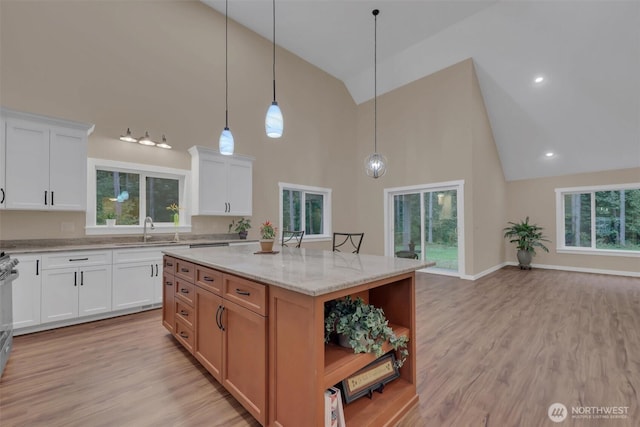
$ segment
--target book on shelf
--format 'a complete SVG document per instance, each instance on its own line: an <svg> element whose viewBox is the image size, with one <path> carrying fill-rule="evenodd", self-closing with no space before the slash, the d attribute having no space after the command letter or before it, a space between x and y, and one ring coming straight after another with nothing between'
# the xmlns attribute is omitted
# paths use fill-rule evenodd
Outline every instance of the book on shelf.
<svg viewBox="0 0 640 427"><path fill-rule="evenodd" d="M343 404L340 389L333 387L325 390L325 427L346 427L345 422Z"/></svg>

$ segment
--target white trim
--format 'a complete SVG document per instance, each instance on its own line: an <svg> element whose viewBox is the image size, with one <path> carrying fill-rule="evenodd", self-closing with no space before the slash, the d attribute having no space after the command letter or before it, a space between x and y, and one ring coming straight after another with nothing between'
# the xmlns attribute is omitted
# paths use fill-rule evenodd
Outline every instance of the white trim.
<svg viewBox="0 0 640 427"><path fill-rule="evenodd" d="M444 182L423 184L401 187L386 188L383 192L384 202L384 223L386 232L384 234L384 250L385 256L393 256L393 236L391 236L393 220L393 196L404 194L412 194L420 192L421 206L424 204L423 193L437 191L456 190L457 204L457 231L458 253L458 271L453 275L465 277L465 238L464 215L464 179ZM424 226L423 209L421 209L421 234L424 235ZM434 270L425 272L436 272Z"/></svg>
<svg viewBox="0 0 640 427"><path fill-rule="evenodd" d="M574 272L597 274L613 275L617 276L636 277L640 277L640 272L628 271L613 270L601 269L596 269L579 267L565 266L550 265L538 264L531 264L532 267L536 268L554 270L558 270ZM519 264L516 262L508 262L505 264L510 265L516 266Z"/></svg>
<svg viewBox="0 0 640 427"><path fill-rule="evenodd" d="M495 272L510 264L508 262L504 262L500 264L499 264L474 275L467 275L461 276L461 279L469 280L474 281Z"/></svg>
<svg viewBox="0 0 640 427"><path fill-rule="evenodd" d="M109 227L95 225L96 207L96 170L102 168L122 172L132 173L161 178L178 179L180 187L180 199L178 204L184 209L180 214L180 223L177 232L191 232L191 204L189 199L191 183L191 172L187 170L103 159L87 158L87 205L85 225L85 232L89 235L104 235L137 234L143 231L143 225L144 215L140 215L140 224L136 225ZM177 228L171 223L157 223L154 230L150 230L150 234L158 234L175 232ZM146 203L144 191L141 191L139 203L142 210ZM145 185L144 180L140 180L140 187Z"/></svg>
<svg viewBox="0 0 640 427"><path fill-rule="evenodd" d="M596 247L596 220L595 193L603 191L635 190L640 189L640 183L625 183L623 184L616 184L593 186L558 188L555 189L556 209L556 252L559 253L589 255L612 256L640 257L640 251L631 251L604 249ZM573 247L565 245L565 211L564 196L568 194L590 194L590 208L591 216L590 221L591 247Z"/></svg>
<svg viewBox="0 0 640 427"><path fill-rule="evenodd" d="M323 234L319 235L310 235L305 233L304 238L305 241L326 241L332 239L332 188L327 188L295 184L282 182L278 182L278 190L279 208L278 217L280 229L282 228L283 220L283 190L285 189L299 191L303 193L318 194L323 196ZM303 228L305 227L304 204L302 202L302 215L301 219Z"/></svg>

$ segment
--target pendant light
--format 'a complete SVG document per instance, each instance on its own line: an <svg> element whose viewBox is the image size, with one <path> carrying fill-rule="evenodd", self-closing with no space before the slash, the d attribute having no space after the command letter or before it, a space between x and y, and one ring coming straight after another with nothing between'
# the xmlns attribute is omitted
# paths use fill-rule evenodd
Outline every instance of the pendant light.
<svg viewBox="0 0 640 427"><path fill-rule="evenodd" d="M265 120L265 130L268 137L273 138L280 138L283 133L283 116L276 100L276 91L275 68L275 55L276 51L275 32L276 19L275 16L275 0L272 0L273 20L273 101L268 109Z"/></svg>
<svg viewBox="0 0 640 427"><path fill-rule="evenodd" d="M234 139L228 125L228 0L226 0L225 3L225 126L220 136L219 143L219 153L225 155L233 155L234 151Z"/></svg>
<svg viewBox="0 0 640 427"><path fill-rule="evenodd" d="M125 135L121 135L119 139L122 141L127 142L138 142L138 140L132 136L132 134L129 127L128 129L127 127L127 131Z"/></svg>
<svg viewBox="0 0 640 427"><path fill-rule="evenodd" d="M379 9L374 9L372 13L374 17L374 153L368 156L365 160L366 171L367 175L376 179L384 175L386 171L386 167L387 159L381 154L377 153L377 16L379 13Z"/></svg>

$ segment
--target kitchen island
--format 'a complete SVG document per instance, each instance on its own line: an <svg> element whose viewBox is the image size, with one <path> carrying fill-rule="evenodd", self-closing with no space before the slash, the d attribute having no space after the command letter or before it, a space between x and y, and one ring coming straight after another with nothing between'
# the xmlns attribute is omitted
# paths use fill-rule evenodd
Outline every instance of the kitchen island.
<svg viewBox="0 0 640 427"><path fill-rule="evenodd" d="M371 304L383 308L391 326L397 334L409 336L409 355L400 371L400 377L386 385L382 394L375 393L371 399L361 398L345 406L347 426L394 425L417 401L416 385L415 302L415 270L429 266L434 263L391 257L278 247L275 254L260 254L258 244L236 247L165 250L163 324L176 338L263 426L324 426L324 392L375 360L373 354L354 354L352 350L324 343L324 303L349 295L359 296Z"/></svg>

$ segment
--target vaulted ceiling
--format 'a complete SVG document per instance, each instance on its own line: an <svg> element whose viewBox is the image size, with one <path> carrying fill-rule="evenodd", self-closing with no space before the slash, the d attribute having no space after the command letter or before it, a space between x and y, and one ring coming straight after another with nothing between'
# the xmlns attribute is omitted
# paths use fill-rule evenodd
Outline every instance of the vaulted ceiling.
<svg viewBox="0 0 640 427"><path fill-rule="evenodd" d="M356 103L361 103L373 97L373 9L378 7L378 95L382 94L468 58L473 58L506 179L513 180L635 167L640 167L640 1L579 0L557 1L412 0L276 0L276 43L344 82ZM272 2L268 0L230 0L229 17L268 39L272 40ZM225 2L221 0L202 0L224 15ZM533 81L538 76L545 78L540 84Z"/></svg>

